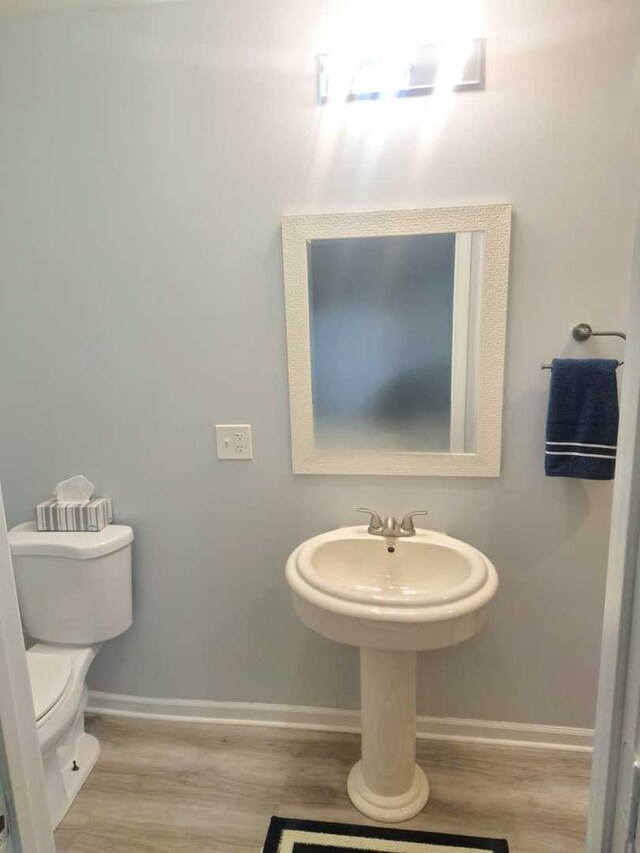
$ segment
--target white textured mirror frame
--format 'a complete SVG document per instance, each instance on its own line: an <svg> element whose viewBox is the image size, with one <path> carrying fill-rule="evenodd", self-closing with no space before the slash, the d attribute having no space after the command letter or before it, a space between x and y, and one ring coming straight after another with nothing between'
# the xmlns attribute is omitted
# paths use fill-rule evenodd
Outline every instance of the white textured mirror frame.
<svg viewBox="0 0 640 853"><path fill-rule="evenodd" d="M293 473L318 474L495 477L500 476L504 360L511 216L510 204L405 210L356 212L285 216L282 223ZM475 414L475 447L473 452L415 452L379 450L343 450L316 446L314 435L308 248L310 241L340 238L377 237L460 233L482 232L484 249L480 275Z"/></svg>

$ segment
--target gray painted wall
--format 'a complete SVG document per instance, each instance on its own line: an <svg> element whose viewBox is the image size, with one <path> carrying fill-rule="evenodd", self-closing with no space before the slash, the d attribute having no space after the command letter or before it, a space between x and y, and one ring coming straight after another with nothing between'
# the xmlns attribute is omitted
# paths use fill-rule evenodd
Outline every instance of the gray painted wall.
<svg viewBox="0 0 640 853"><path fill-rule="evenodd" d="M620 355L618 342L570 343L570 328L580 320L604 327L623 327L636 190L638 117L632 110L632 3L620 0L486 0L487 91L459 94L450 102L421 98L320 110L315 105L314 57L332 5L324 0L217 0L5 19L0 30L0 364L0 473L11 523L21 522L59 479L83 471L114 499L118 518L135 527L135 625L103 651L92 669L91 685L100 690L151 696L357 707L357 653L310 634L294 618L283 576L284 559L298 541L355 518L353 507L365 505L396 513L427 507L432 525L477 545L495 561L503 584L486 630L470 643L421 657L419 709L428 714L582 726L593 724L611 484L545 479L541 470L548 377L538 365L560 354ZM515 210L507 355L503 477L497 480L317 477L291 475L279 220L282 213L512 201ZM255 461L235 464L216 461L212 427L215 422L250 422L254 430Z"/></svg>

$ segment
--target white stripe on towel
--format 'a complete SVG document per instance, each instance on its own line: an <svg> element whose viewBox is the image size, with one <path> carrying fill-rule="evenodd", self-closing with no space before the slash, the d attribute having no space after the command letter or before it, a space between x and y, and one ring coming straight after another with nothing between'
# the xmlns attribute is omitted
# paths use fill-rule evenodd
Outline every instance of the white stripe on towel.
<svg viewBox="0 0 640 853"><path fill-rule="evenodd" d="M611 445L593 444L578 442L564 442L548 441L545 443L549 445L570 446L574 446L589 447L605 449L615 449L618 447L615 445Z"/></svg>
<svg viewBox="0 0 640 853"><path fill-rule="evenodd" d="M557 451L545 451L545 455L568 455L584 457L606 459L615 460L617 456L613 455L594 454L575 452L569 452L565 451L561 452Z"/></svg>

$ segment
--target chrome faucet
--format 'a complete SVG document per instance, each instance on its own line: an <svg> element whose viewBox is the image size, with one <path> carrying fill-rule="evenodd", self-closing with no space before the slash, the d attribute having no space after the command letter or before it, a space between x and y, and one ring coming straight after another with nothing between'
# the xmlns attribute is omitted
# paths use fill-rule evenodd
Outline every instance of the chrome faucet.
<svg viewBox="0 0 640 853"><path fill-rule="evenodd" d="M367 532L372 535L393 538L408 537L416 535L416 529L413 522L413 517L417 515L428 515L427 511L416 511L408 513L400 523L392 516L388 516L383 523L378 513L366 508L357 508L358 512L368 513L370 516L370 521Z"/></svg>

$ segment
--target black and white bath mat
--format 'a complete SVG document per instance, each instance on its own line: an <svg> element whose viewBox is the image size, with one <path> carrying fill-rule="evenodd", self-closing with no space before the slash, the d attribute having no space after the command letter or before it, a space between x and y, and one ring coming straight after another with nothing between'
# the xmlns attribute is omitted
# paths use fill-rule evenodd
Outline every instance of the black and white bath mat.
<svg viewBox="0 0 640 853"><path fill-rule="evenodd" d="M273 817L266 838L263 853L353 853L358 850L367 853L478 853L485 850L494 853L510 853L506 840L467 836L321 822Z"/></svg>

